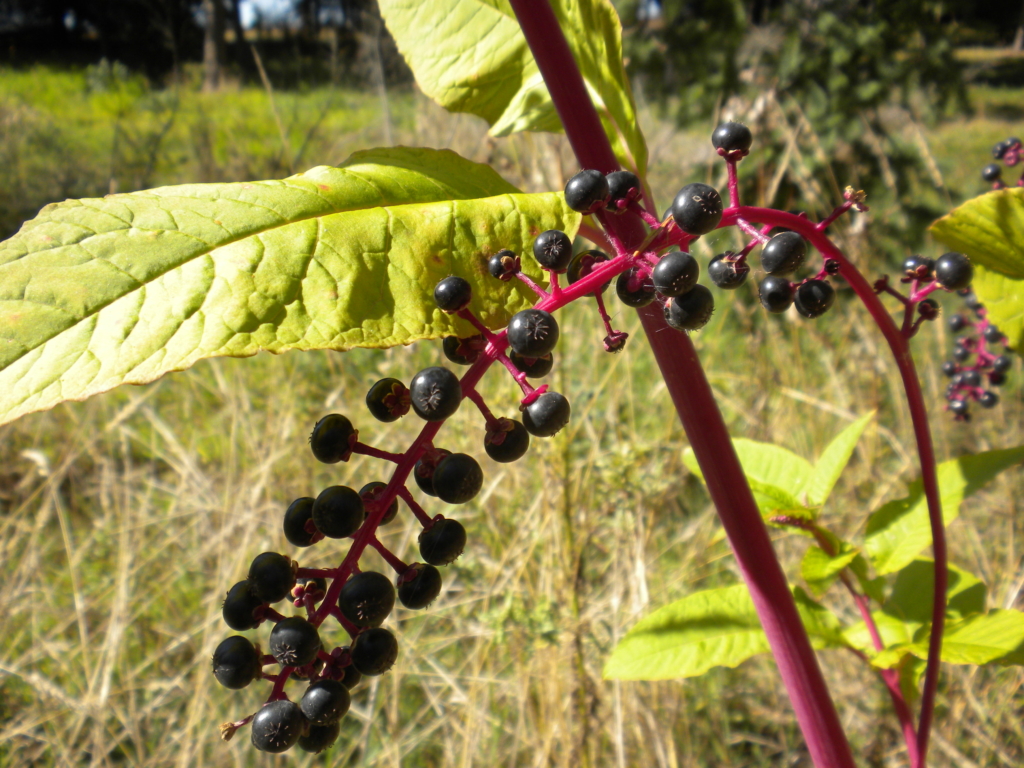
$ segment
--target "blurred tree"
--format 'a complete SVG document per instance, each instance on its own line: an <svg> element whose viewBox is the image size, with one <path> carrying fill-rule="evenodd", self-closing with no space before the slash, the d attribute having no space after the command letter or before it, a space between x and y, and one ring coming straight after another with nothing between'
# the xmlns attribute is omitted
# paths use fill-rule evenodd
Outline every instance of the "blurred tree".
<svg viewBox="0 0 1024 768"><path fill-rule="evenodd" d="M204 31L203 66L204 72L203 91L216 91L221 85L225 54L224 30L225 26L225 13L224 0L202 0Z"/></svg>

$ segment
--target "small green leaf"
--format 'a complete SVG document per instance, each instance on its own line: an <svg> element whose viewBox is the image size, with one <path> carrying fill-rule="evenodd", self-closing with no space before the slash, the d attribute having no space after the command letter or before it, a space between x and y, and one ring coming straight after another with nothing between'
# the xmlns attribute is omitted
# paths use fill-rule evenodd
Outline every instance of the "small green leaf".
<svg viewBox="0 0 1024 768"><path fill-rule="evenodd" d="M508 0L433 0L427 3L410 0L380 0L380 11L423 92L452 112L470 112L489 122L492 135L502 136L521 131L561 131L561 123L546 86ZM620 22L610 0L553 0L552 5L619 162L644 178L647 167L647 147L638 125L631 87L623 66Z"/></svg>
<svg viewBox="0 0 1024 768"><path fill-rule="evenodd" d="M883 606L884 611L912 626L912 633L921 625L931 622L934 583L934 560L918 558L899 571L889 597ZM953 565L948 565L947 615L953 618L960 618L984 612L986 607L986 585L974 575Z"/></svg>
<svg viewBox="0 0 1024 768"><path fill-rule="evenodd" d="M971 287L988 312L987 317L991 322L995 323L1008 339L1008 344L1020 354L1024 351L1024 278L1016 278L976 265Z"/></svg>
<svg viewBox="0 0 1024 768"><path fill-rule="evenodd" d="M932 542L926 501L920 479L910 484L908 497L888 502L870 516L866 530L865 549L872 559L876 571L881 574L892 573L903 568ZM966 456L940 464L938 468L939 487L945 526L958 517L962 501L1004 470L1024 460L1024 445L1013 448Z"/></svg>
<svg viewBox="0 0 1024 768"><path fill-rule="evenodd" d="M676 601L654 612L637 623L617 645L605 666L603 674L606 679L639 680L658 680L697 676L716 666L734 667L753 656L770 650L746 586L741 584L696 593ZM815 648L838 647L845 645L835 616L797 587L794 594L801 617Z"/></svg>
<svg viewBox="0 0 1024 768"><path fill-rule="evenodd" d="M985 614L974 615L962 620L947 623L943 637L941 659L947 663L980 665L992 663L1007 665L1024 665L1024 613L1014 610L993 610ZM928 654L927 627L923 627L918 633L924 640L915 643L908 649L919 658L926 659Z"/></svg>
<svg viewBox="0 0 1024 768"><path fill-rule="evenodd" d="M806 485L808 505L823 506L830 495L838 479L848 463L860 438L870 421L874 418L875 412L873 411L857 419L833 439L819 458Z"/></svg>
<svg viewBox="0 0 1024 768"><path fill-rule="evenodd" d="M880 576L872 578L869 573L868 562L862 555L858 555L850 562L850 568L857 578L860 587L863 592L874 601L879 604L885 601L885 595L884 591L886 584L885 578Z"/></svg>
<svg viewBox="0 0 1024 768"><path fill-rule="evenodd" d="M319 167L282 181L178 186L51 205L0 246L0 424L67 400L79 400L125 383L141 384L213 356L247 356L266 351L391 346L452 333L473 334L472 326L438 311L432 299L433 286L443 277L456 273L472 283L474 312L491 328L505 325L512 313L534 302L527 288L492 280L486 270L486 258L504 246L522 252L539 232L554 227L573 235L582 217L567 208L560 194L521 195L491 169L447 151L397 148L355 154L339 168ZM524 268L541 281L540 269L524 259Z"/></svg>
<svg viewBox="0 0 1024 768"><path fill-rule="evenodd" d="M799 500L814 470L808 461L786 449L775 445L737 437L732 442L744 472L753 489L757 487L755 494L761 496L759 503L765 511L805 507ZM704 478L691 447L684 450L683 459L685 466L704 482Z"/></svg>
<svg viewBox="0 0 1024 768"><path fill-rule="evenodd" d="M1014 187L983 194L966 202L932 224L930 230L935 238L952 249L966 254L977 264L1018 279L1024 278L1024 188Z"/></svg>
<svg viewBox="0 0 1024 768"><path fill-rule="evenodd" d="M807 583L814 595L819 596L827 590L840 574L859 554L859 550L848 544L843 543L841 550L836 556L830 557L820 546L810 546L807 551L801 563L801 576Z"/></svg>

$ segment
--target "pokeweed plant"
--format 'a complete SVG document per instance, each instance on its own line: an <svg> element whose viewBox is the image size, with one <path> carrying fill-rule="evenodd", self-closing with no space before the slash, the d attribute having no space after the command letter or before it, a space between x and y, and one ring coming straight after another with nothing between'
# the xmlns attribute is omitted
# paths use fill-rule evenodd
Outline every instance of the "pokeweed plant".
<svg viewBox="0 0 1024 768"><path fill-rule="evenodd" d="M328 413L315 424L309 441L315 458L330 465L363 453L391 467L391 476L356 489L335 485L291 503L282 517L285 539L303 549L327 538L352 541L337 568L307 569L278 551L259 554L224 599L223 618L237 632L272 624L264 646L241 634L224 639L213 656L213 674L229 689L263 680L271 685L265 706L221 727L225 739L249 725L252 743L263 751L323 750L336 739L352 685L389 670L401 649L384 623L397 600L410 609L423 609L441 594L442 568L460 555L468 537L460 522L422 508L408 485L451 505L472 501L483 485L483 470L473 457L444 450L438 438L446 419L464 405L482 412L484 449L496 462L521 459L532 439L553 436L571 419L570 397L529 382L549 372L560 329L553 313L576 299L595 299L610 353L627 343L605 309L604 289L614 280L618 297L638 312L749 591L716 595L719 604L757 616L816 766L855 765L813 650L823 632L840 637L827 612L806 592L793 592L774 553L757 498L776 494L789 510L769 520L816 536L818 552L809 556L812 591L852 571L866 599L894 601L900 577L888 598L862 565L869 555L880 574L915 568L914 594L931 574L931 599L897 644L865 645L851 628L845 644L871 657L893 692L895 669L922 657L920 709L915 721L908 691L900 713L912 766L924 766L943 643L976 631L947 621L949 575L943 531L943 508L956 510L970 480L945 488L946 469L937 473L922 395L907 342L937 312L928 294L970 285L973 263L959 252L905 269L906 296L882 280L870 284L829 240L827 229L841 214L866 205L853 188L825 220L740 204L737 168L755 138L743 125L725 123L711 137L729 172L726 199L706 183L687 184L659 217L646 184L647 151L622 63L620 22L608 0L438 1L425 4L383 0L381 11L424 92L448 109L481 115L496 136L524 130L565 130L582 169L560 193L522 194L487 167L438 150L395 148L359 152L337 167L320 167L281 181L180 186L50 205L0 247L0 422L129 383L145 383L206 358L308 349L383 347L441 338L448 361L469 367L461 377L444 365L375 383L365 400L372 417L389 422L412 412L426 423L413 443L400 453L367 445L348 416ZM741 251L721 253L706 267L713 283L724 290L740 286L752 271L747 256L761 247L760 302L772 313L794 307L807 319L823 315L836 299L831 280L844 279L863 302L894 353L905 386L921 462L921 487L878 512L879 537L902 554L884 562L865 540L865 557L818 526L810 509L826 499L853 433L825 461L821 477L801 492L775 476L748 480L688 335L705 325L715 305L689 247L694 240L720 227L737 227L749 240ZM507 370L523 393L518 419L493 414L475 386L495 362ZM422 524L418 562L404 563L378 540L377 529L397 516L402 505ZM396 577L359 569L366 548L378 551ZM877 296L895 293L905 308L898 326ZM793 278L813 249L822 257L807 278ZM1012 457L980 456L979 477ZM349 639L331 648L328 622L338 622ZM577 233L604 250L573 251ZM955 619L987 621L989 615L964 608ZM272 606L287 598L300 612L287 617ZM916 525L913 546L905 545L901 525ZM933 562L915 559L931 542ZM872 635L872 613L864 608L865 633Z"/></svg>

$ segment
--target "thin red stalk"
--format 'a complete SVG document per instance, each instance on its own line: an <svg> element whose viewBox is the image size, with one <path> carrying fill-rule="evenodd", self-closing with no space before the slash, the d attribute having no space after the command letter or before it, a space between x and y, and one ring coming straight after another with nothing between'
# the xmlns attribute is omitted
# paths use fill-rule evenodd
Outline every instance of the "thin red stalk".
<svg viewBox="0 0 1024 768"><path fill-rule="evenodd" d="M646 332L730 540L791 699L813 761L818 768L853 768L854 762L833 703L765 527L690 339L667 328L657 307L639 310ZM567 43L547 0L510 0L581 166L608 172L619 168ZM602 215L602 223L628 247L636 247L646 235L638 217Z"/></svg>
<svg viewBox="0 0 1024 768"><path fill-rule="evenodd" d="M889 345L901 375L911 416L921 467L923 486L928 506L935 565L931 631L917 734L921 766L925 765L938 681L948 578L946 544L934 453L927 417L927 411L908 342L868 282L819 228L800 216L770 209L742 206L725 210L720 226L729 226L741 218L790 229L802 235L825 257L839 261L841 276L847 281L864 304Z"/></svg>

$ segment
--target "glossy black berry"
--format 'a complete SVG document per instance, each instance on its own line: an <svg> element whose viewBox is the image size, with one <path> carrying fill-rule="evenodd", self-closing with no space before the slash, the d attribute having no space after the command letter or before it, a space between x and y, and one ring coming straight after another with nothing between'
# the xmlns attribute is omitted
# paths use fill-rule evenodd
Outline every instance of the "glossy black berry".
<svg viewBox="0 0 1024 768"><path fill-rule="evenodd" d="M394 605L396 596L394 588L388 578L380 573L372 571L363 571L349 578L343 586L338 598L339 609L348 620L359 627L373 627L380 626L390 613Z"/></svg>
<svg viewBox="0 0 1024 768"><path fill-rule="evenodd" d="M284 666L299 667L309 664L315 660L322 646L316 626L301 616L291 616L278 621L271 632L268 649L278 663Z"/></svg>
<svg viewBox="0 0 1024 768"><path fill-rule="evenodd" d="M736 262L734 253L728 252L714 256L708 266L708 274L712 281L717 287L728 290L738 289L746 280L751 269L745 260Z"/></svg>
<svg viewBox="0 0 1024 768"><path fill-rule="evenodd" d="M953 351L953 358L958 362L965 362L971 355L971 351L967 348L963 346L956 346Z"/></svg>
<svg viewBox="0 0 1024 768"><path fill-rule="evenodd" d="M727 153L738 151L748 152L752 143L752 135L749 127L737 122L726 122L718 126L712 134L712 144L716 149L720 149Z"/></svg>
<svg viewBox="0 0 1024 768"><path fill-rule="evenodd" d="M516 461L522 457L528 451L530 440L529 433L521 422L510 419L500 419L495 426L486 430L484 445L486 453L492 460L502 463L508 463Z"/></svg>
<svg viewBox="0 0 1024 768"><path fill-rule="evenodd" d="M983 305L974 293L967 289L960 289L963 291L962 296L965 304L968 308L976 311L984 307Z"/></svg>
<svg viewBox="0 0 1024 768"><path fill-rule="evenodd" d="M567 277L569 284L573 284L582 278L590 274L596 266L601 263L609 260L608 255L599 250L593 249L591 250L583 251L576 255L571 261L567 269ZM610 281L599 287L599 292L603 293L607 288L610 283Z"/></svg>
<svg viewBox="0 0 1024 768"><path fill-rule="evenodd" d="M370 504L375 501L386 488L387 484L379 481L375 481L366 484L360 489L359 494L364 503L364 509L368 509ZM396 497L391 503L381 519L379 524L384 525L389 523L396 518L398 508L398 502Z"/></svg>
<svg viewBox="0 0 1024 768"><path fill-rule="evenodd" d="M461 387L457 375L442 366L428 367L416 374L410 385L410 396L413 409L422 418L428 421L441 421L451 416L457 411L462 399Z"/></svg>
<svg viewBox="0 0 1024 768"><path fill-rule="evenodd" d="M298 739L297 746L304 751L316 754L328 749L336 742L340 732L340 722L334 722L327 725L320 726L316 725L310 725L306 733Z"/></svg>
<svg viewBox="0 0 1024 768"><path fill-rule="evenodd" d="M391 632L383 628L371 628L357 635L351 647L350 652L352 664L362 675L373 676L382 675L390 669L397 659L398 651L397 641Z"/></svg>
<svg viewBox="0 0 1024 768"><path fill-rule="evenodd" d="M529 378L541 378L547 375L551 370L553 366L553 355L550 353L539 358L527 357L517 354L514 350L509 350L509 358L515 367L522 372Z"/></svg>
<svg viewBox="0 0 1024 768"><path fill-rule="evenodd" d="M934 263L931 259L918 255L911 255L905 259L902 266L905 276L912 278L927 281L931 280L934 267Z"/></svg>
<svg viewBox="0 0 1024 768"><path fill-rule="evenodd" d="M608 204L608 209L614 212L621 212L629 202L638 199L641 195L641 185L637 176L629 171L619 170L606 175L610 192Z"/></svg>
<svg viewBox="0 0 1024 768"><path fill-rule="evenodd" d="M783 313L793 304L793 291L789 279L785 277L768 275L759 285L759 299L766 310L772 313Z"/></svg>
<svg viewBox="0 0 1024 768"><path fill-rule="evenodd" d="M952 399L949 404L949 410L955 415L959 417L968 415L969 410L968 404L965 400L959 399Z"/></svg>
<svg viewBox="0 0 1024 768"><path fill-rule="evenodd" d="M409 566L409 571L399 576L398 581L398 599L407 609L418 610L426 608L439 595L442 584L442 578L437 568L432 565L423 563L415 563Z"/></svg>
<svg viewBox="0 0 1024 768"><path fill-rule="evenodd" d="M979 397L979 404L984 408L989 409L995 407L999 401L999 396L994 392L986 391Z"/></svg>
<svg viewBox="0 0 1024 768"><path fill-rule="evenodd" d="M533 244L533 253L536 260L543 268L560 272L564 272L573 258L573 251L572 242L564 232L557 230L547 230L538 235Z"/></svg>
<svg viewBox="0 0 1024 768"><path fill-rule="evenodd" d="M702 285L698 284L685 294L671 298L664 309L664 316L667 324L671 327L681 331L697 331L704 327L713 315L714 309L714 298L709 289Z"/></svg>
<svg viewBox="0 0 1024 768"><path fill-rule="evenodd" d="M549 437L554 435L568 423L571 415L571 408L567 399L560 393L548 390L523 409L523 424L526 430L532 435L540 437Z"/></svg>
<svg viewBox="0 0 1024 768"><path fill-rule="evenodd" d="M422 559L429 564L437 566L448 565L460 556L464 550L467 538L465 529L458 521L446 518L437 521L429 528L421 532L419 536L419 548Z"/></svg>
<svg viewBox="0 0 1024 768"><path fill-rule="evenodd" d="M951 361L947 361L942 364L941 370L943 374L948 377L953 377L957 373L959 369L955 362Z"/></svg>
<svg viewBox="0 0 1024 768"><path fill-rule="evenodd" d="M700 270L699 263L690 253L679 251L673 251L662 256L652 271L651 277L655 290L663 295L672 297L684 294L694 288L699 278Z"/></svg>
<svg viewBox="0 0 1024 768"><path fill-rule="evenodd" d="M933 321L937 319L941 312L941 306L934 298L928 297L920 301L917 308L919 314L924 320Z"/></svg>
<svg viewBox="0 0 1024 768"><path fill-rule="evenodd" d="M1002 333L997 326L991 325L986 327L983 335L986 341L993 344L1001 342L1004 338Z"/></svg>
<svg viewBox="0 0 1024 768"><path fill-rule="evenodd" d="M362 674L354 667L349 665L344 668L344 676L341 681L346 688L351 691L362 680ZM349 647L342 650L350 651Z"/></svg>
<svg viewBox="0 0 1024 768"><path fill-rule="evenodd" d="M830 283L824 280L812 279L803 283L797 287L794 298L794 303L798 312L806 318L817 318L826 312L833 304L835 297L835 292Z"/></svg>
<svg viewBox="0 0 1024 768"><path fill-rule="evenodd" d="M450 361L459 365L470 365L478 360L481 350L478 341L482 340L482 336L478 335L464 339L460 339L455 336L448 336L443 339L442 346L445 357Z"/></svg>
<svg viewBox="0 0 1024 768"><path fill-rule="evenodd" d="M686 233L692 235L703 235L715 229L721 220L723 212L723 204L720 194L714 187L701 183L692 183L685 186L677 193L670 210L677 226Z"/></svg>
<svg viewBox="0 0 1024 768"><path fill-rule="evenodd" d="M600 171L590 169L580 171L567 182L564 191L566 204L575 211L586 214L592 213L604 207L610 198L610 190L608 180Z"/></svg>
<svg viewBox="0 0 1024 768"><path fill-rule="evenodd" d="M1000 386L1004 384L1006 380L1006 373L999 371L993 371L988 374L989 384L993 386Z"/></svg>
<svg viewBox="0 0 1024 768"><path fill-rule="evenodd" d="M330 679L323 679L311 684L306 690L299 703L300 710L306 719L313 725L326 725L337 722L346 714L350 706L350 695L347 688L340 682Z"/></svg>
<svg viewBox="0 0 1024 768"><path fill-rule="evenodd" d="M312 512L314 524L325 536L338 539L347 537L356 532L365 520L365 507L359 493L346 486L331 486L320 493L314 503Z"/></svg>
<svg viewBox="0 0 1024 768"><path fill-rule="evenodd" d="M243 580L232 586L227 594L222 607L222 616L226 624L233 630L242 631L254 628L260 623L254 617L253 612L265 602L256 596L249 581Z"/></svg>
<svg viewBox="0 0 1024 768"><path fill-rule="evenodd" d="M987 182L991 183L997 181L1001 176L1001 167L997 164L988 164L982 171L982 179Z"/></svg>
<svg viewBox="0 0 1024 768"><path fill-rule="evenodd" d="M237 635L226 639L219 644L214 653L212 661L212 666L214 675L220 684L230 689L241 689L246 687L261 671L260 655L253 643L243 636Z"/></svg>
<svg viewBox="0 0 1024 768"><path fill-rule="evenodd" d="M761 259L762 266L769 275L787 275L791 274L802 265L805 259L807 250L806 241L798 233L789 231L780 233L772 237L762 250Z"/></svg>
<svg viewBox="0 0 1024 768"><path fill-rule="evenodd" d="M312 511L314 499L310 497L302 497L292 502L287 509L284 517L283 528L286 539L295 546L302 547L309 547L313 542L313 538L317 532L312 523ZM307 528L313 528L312 532Z"/></svg>
<svg viewBox="0 0 1024 768"><path fill-rule="evenodd" d="M253 593L264 602L274 603L286 598L296 582L291 559L281 554L270 552L260 553L252 562L248 574L248 580Z"/></svg>
<svg viewBox="0 0 1024 768"><path fill-rule="evenodd" d="M841 269L840 263L836 259L827 258L824 262L824 268L827 274L832 275L838 275Z"/></svg>
<svg viewBox="0 0 1024 768"><path fill-rule="evenodd" d="M379 421L387 423L396 421L407 413L410 407L409 389L399 380L394 378L386 378L376 382L369 390L365 399L366 404L372 416Z"/></svg>
<svg viewBox="0 0 1024 768"><path fill-rule="evenodd" d="M515 273L520 270L520 262L515 253L510 250L504 249L498 252L489 258L488 263L488 270L492 277L503 281L507 281L513 277Z"/></svg>
<svg viewBox="0 0 1024 768"><path fill-rule="evenodd" d="M939 257L935 264L935 279L945 288L949 290L956 290L968 287L973 279L973 267L969 259L963 253L949 252Z"/></svg>
<svg viewBox="0 0 1024 768"><path fill-rule="evenodd" d="M948 322L950 330L955 333L961 331L966 326L967 320L961 315L957 314L951 316Z"/></svg>
<svg viewBox="0 0 1024 768"><path fill-rule="evenodd" d="M431 496L436 496L433 487L433 474L437 465L442 459L451 453L444 449L437 449L437 455L432 461L425 458L420 459L416 464L414 468L413 475L418 487L425 493Z"/></svg>
<svg viewBox="0 0 1024 768"><path fill-rule="evenodd" d="M514 352L525 357L541 357L551 352L556 345L559 337L559 326L553 315L543 310L532 308L528 308L515 314L509 322L507 338L510 346Z"/></svg>
<svg viewBox="0 0 1024 768"><path fill-rule="evenodd" d="M434 299L439 309L447 313L454 313L468 306L472 297L472 289L468 281L458 276L450 276L441 280L434 289Z"/></svg>
<svg viewBox="0 0 1024 768"><path fill-rule="evenodd" d="M993 360L992 365L993 371L1000 373L1005 373L1012 367L1012 361L1010 357L1005 355L1000 355Z"/></svg>
<svg viewBox="0 0 1024 768"><path fill-rule="evenodd" d="M466 503L475 497L482 488L483 474L479 463L472 457L463 453L453 453L441 460L434 471L433 486L436 496L447 503L452 504Z"/></svg>
<svg viewBox="0 0 1024 768"><path fill-rule="evenodd" d="M298 706L293 702L283 698L266 704L257 712L251 723L251 742L258 750L270 753L282 753L294 746L298 742L307 726L307 723Z"/></svg>
<svg viewBox="0 0 1024 768"><path fill-rule="evenodd" d="M655 297L653 284L648 273L641 279L638 267L632 267L619 275L616 281L616 292L620 300L629 307L638 308L645 306L653 301Z"/></svg>
<svg viewBox="0 0 1024 768"><path fill-rule="evenodd" d="M339 414L331 414L324 417L317 422L310 437L310 444L315 458L321 462L331 464L343 461L347 461L351 453L351 445L358 435L349 419Z"/></svg>
<svg viewBox="0 0 1024 768"><path fill-rule="evenodd" d="M981 373L977 370L971 370L962 372L961 382L963 386L970 387L979 387L981 384Z"/></svg>

